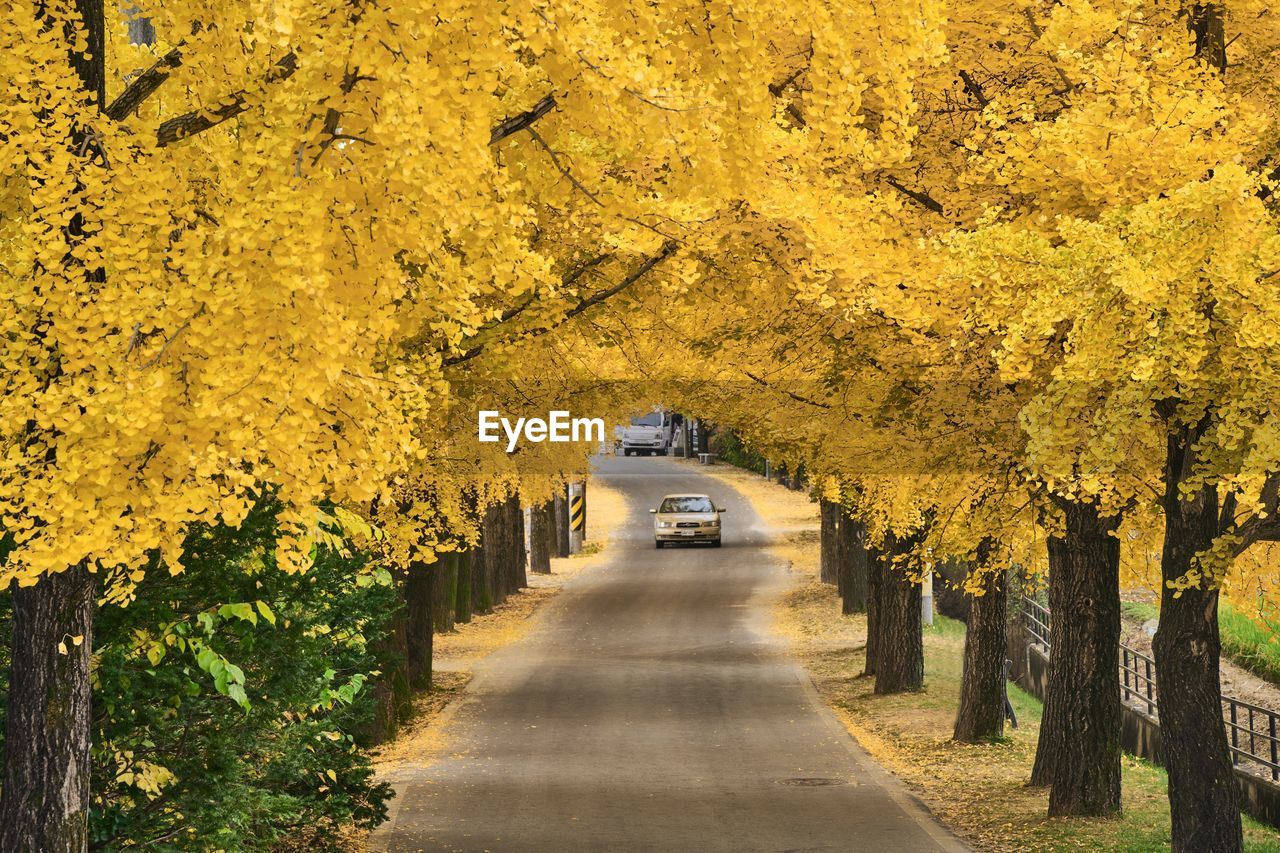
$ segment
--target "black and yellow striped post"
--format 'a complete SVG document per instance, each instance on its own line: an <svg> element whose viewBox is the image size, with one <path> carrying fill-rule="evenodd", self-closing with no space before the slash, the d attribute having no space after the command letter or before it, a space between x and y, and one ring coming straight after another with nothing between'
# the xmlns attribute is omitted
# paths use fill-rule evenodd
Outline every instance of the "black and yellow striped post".
<svg viewBox="0 0 1280 853"><path fill-rule="evenodd" d="M578 553L581 549L585 528L585 496L582 484L573 483L569 487L569 516L570 538L570 553Z"/></svg>

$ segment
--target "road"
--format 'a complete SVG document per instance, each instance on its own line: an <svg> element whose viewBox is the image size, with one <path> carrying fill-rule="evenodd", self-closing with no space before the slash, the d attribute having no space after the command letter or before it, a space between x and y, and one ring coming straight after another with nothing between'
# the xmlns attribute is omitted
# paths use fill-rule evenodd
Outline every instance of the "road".
<svg viewBox="0 0 1280 853"><path fill-rule="evenodd" d="M768 529L742 496L690 466L666 459L603 457L597 474L628 497L629 520L613 537L608 564L576 578L551 602L531 635L485 659L450 723L448 758L400 774L390 820L375 836L374 848L396 851L725 851L924 851L965 850L859 748L821 703L807 678L766 632L767 601L786 580L785 570L768 554ZM723 547L654 548L649 510L667 492L707 492L726 509Z"/></svg>

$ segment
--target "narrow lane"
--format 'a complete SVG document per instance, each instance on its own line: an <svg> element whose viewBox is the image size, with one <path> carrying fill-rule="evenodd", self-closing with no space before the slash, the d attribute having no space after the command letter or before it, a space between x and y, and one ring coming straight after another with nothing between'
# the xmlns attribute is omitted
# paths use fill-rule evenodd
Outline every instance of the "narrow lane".
<svg viewBox="0 0 1280 853"><path fill-rule="evenodd" d="M818 700L807 679L766 634L767 594L784 580L784 571L768 553L766 528L741 495L692 468L666 459L605 457L599 461L599 477L628 496L629 519L613 538L609 563L567 585L531 636L485 660L451 723L450 756L400 776L390 822L375 837L375 848L397 851L878 851L965 850L860 750ZM700 546L654 549L649 509L672 492L705 492L726 508L723 549Z"/></svg>

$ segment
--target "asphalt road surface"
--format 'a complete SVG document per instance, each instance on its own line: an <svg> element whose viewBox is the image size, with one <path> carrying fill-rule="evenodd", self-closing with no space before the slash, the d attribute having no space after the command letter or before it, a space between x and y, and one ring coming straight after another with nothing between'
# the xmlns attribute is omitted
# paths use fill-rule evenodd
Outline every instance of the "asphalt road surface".
<svg viewBox="0 0 1280 853"><path fill-rule="evenodd" d="M692 467L661 458L603 457L597 471L607 484L626 493L630 517L614 537L608 564L578 576L550 603L532 634L483 661L452 720L446 758L399 774L390 819L374 838L373 848L397 851L783 851L928 851L965 849L862 751L822 705L805 674L766 633L767 600L787 572L767 551L768 530L742 496ZM655 550L649 509L672 492L705 492L726 509L723 548L694 545Z"/></svg>

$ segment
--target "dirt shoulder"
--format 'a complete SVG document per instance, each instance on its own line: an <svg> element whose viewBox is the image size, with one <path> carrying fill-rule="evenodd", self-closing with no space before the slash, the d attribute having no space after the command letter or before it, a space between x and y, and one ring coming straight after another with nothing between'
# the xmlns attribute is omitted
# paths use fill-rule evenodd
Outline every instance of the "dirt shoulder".
<svg viewBox="0 0 1280 853"><path fill-rule="evenodd" d="M842 617L834 588L817 580L819 509L804 493L793 492L740 469L719 465L701 469L738 489L773 528L772 552L790 564L794 580L775 600L773 627L809 674L822 697L851 735L884 767L897 775L936 816L976 849L995 851L1043 851L1088 850L1157 851L1169 849L1169 820L1164 771L1140 759L1124 756L1123 816L1115 820L1047 818L1047 790L1027 787L1039 729L1041 703L1013 686L1010 693L1021 726L999 742L985 745L956 744L950 740L960 689L964 635L964 624L941 617L925 631L925 687L921 692L875 697L872 679L862 677L865 645L865 616ZM1280 851L1280 833L1246 819L1246 847L1251 850Z"/></svg>

